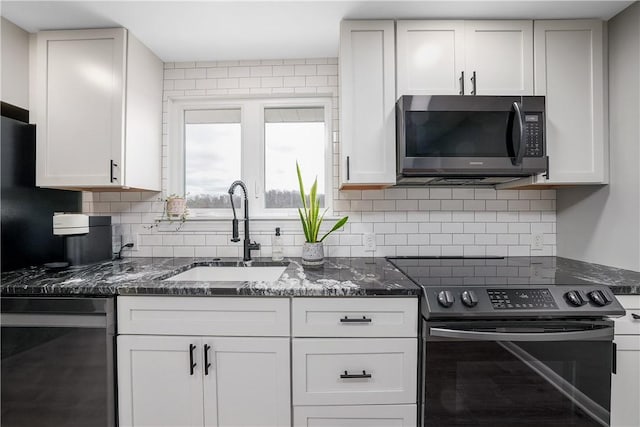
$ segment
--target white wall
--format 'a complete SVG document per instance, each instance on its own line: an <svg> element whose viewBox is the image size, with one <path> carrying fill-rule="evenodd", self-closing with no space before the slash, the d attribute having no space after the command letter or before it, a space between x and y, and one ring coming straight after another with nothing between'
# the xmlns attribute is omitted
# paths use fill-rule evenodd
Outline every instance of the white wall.
<svg viewBox="0 0 640 427"><path fill-rule="evenodd" d="M336 216L349 215L349 221L342 231L326 239L326 256L365 256L362 233L373 232L377 236L377 256L400 255L508 255L514 256L556 255L555 190L529 190L525 191L463 188L447 189L413 189L397 188L367 191L337 191L339 143L334 143L334 180L333 197ZM167 98L174 96L198 96L319 94L331 97L334 131L339 129L338 58L279 60L165 63L164 104L163 190L167 194ZM161 217L163 210L160 193L85 193L84 211L112 216L117 234L122 233L125 241L138 243L137 251L125 252L127 256L166 256L239 257L242 244L231 243L231 225L229 220L189 223L176 233L176 224L164 224L154 228L154 220ZM258 256L271 256L270 238L276 225L282 227L286 256L299 256L304 238L299 221L294 219L279 221L252 221L252 237L263 245ZM541 250L532 250L530 243L532 233L543 234L545 244Z"/></svg>
<svg viewBox="0 0 640 427"><path fill-rule="evenodd" d="M29 109L29 33L2 17L0 24L0 39L1 65L0 78L1 82L0 97L2 101L25 109Z"/></svg>
<svg viewBox="0 0 640 427"><path fill-rule="evenodd" d="M609 56L610 177L610 185L600 187L577 187L559 190L557 194L557 255L581 260L640 271L640 3L636 2L608 22Z"/></svg>

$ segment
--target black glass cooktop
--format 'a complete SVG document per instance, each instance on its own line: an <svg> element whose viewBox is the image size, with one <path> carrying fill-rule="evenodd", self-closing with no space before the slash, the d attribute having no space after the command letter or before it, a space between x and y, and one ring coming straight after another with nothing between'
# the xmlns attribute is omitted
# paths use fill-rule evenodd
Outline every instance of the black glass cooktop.
<svg viewBox="0 0 640 427"><path fill-rule="evenodd" d="M511 285L593 285L593 282L586 281L562 270L557 264L557 257L445 257L387 257L389 261L416 283L423 286L491 286L498 285L502 286Z"/></svg>

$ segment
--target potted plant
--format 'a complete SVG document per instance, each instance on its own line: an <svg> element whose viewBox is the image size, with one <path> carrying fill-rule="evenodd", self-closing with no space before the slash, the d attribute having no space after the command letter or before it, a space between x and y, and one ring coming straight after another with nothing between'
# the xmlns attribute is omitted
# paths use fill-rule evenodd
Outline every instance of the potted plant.
<svg viewBox="0 0 640 427"><path fill-rule="evenodd" d="M312 266L321 266L324 262L324 258L323 241L328 235L342 227L348 220L348 216L341 219L325 234L319 240L318 237L320 228L327 208L320 215L320 202L317 196L317 177L311 187L307 202L307 198L302 180L300 168L296 161L296 166L300 192L300 196L302 201L302 208L298 208L298 210L306 241L303 246L302 255L302 261L303 265Z"/></svg>
<svg viewBox="0 0 640 427"><path fill-rule="evenodd" d="M177 196L179 195L172 194L165 199L165 209L168 219L173 220L177 219L184 220L187 215L187 210L186 201L185 197Z"/></svg>

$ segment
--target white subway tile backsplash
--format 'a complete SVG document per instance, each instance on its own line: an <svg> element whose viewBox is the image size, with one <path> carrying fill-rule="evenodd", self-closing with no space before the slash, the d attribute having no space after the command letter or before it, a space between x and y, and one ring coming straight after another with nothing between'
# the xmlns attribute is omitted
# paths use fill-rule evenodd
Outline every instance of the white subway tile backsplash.
<svg viewBox="0 0 640 427"><path fill-rule="evenodd" d="M359 190L337 191L340 156L340 143L333 143L334 185L332 191L334 216L348 215L350 219L343 229L325 240L326 256L372 256L363 247L363 233L375 233L377 246L375 256L396 255L429 255L506 256L553 255L556 251L555 202L557 190L497 190L490 188L391 188L384 190ZM163 99L163 188L167 189L168 122L168 98L175 96L219 96L263 94L324 94L332 97L333 130L339 135L339 84L337 58L311 58L238 61L213 61L166 63ZM241 256L241 244L230 242L230 229L197 233L193 231L174 231L176 224L157 228L154 221L162 216L164 205L162 193L144 192L102 192L83 195L83 211L92 213L111 215L115 230L141 245L126 256L237 257ZM300 256L304 237L301 230L283 232L285 256ZM271 256L271 232L254 231L251 237L262 244L259 256ZM543 234L543 249L531 250L531 233ZM472 270L468 279L473 280Z"/></svg>

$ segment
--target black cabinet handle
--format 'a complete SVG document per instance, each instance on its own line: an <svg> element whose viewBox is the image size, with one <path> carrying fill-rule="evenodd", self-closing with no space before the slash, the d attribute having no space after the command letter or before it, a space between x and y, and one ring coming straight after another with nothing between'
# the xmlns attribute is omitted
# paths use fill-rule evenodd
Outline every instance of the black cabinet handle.
<svg viewBox="0 0 640 427"><path fill-rule="evenodd" d="M372 378L372 375L365 372L367 371L363 370L361 374L350 374L346 371L345 370L343 374L340 374L340 378L343 379L365 379Z"/></svg>
<svg viewBox="0 0 640 427"><path fill-rule="evenodd" d="M117 180L117 178L114 173L114 168L119 166L119 165L112 160L110 162L110 182L118 181Z"/></svg>
<svg viewBox="0 0 640 427"><path fill-rule="evenodd" d="M459 95L464 95L464 83L465 85L464 78L464 71L461 72L461 76L459 79L460 84L460 88Z"/></svg>
<svg viewBox="0 0 640 427"><path fill-rule="evenodd" d="M206 344L204 346L204 361L205 375L208 375L209 373L209 367L211 367L211 363L209 361L208 355L209 351L211 348L212 347Z"/></svg>
<svg viewBox="0 0 640 427"><path fill-rule="evenodd" d="M635 313L631 313L632 318L635 320L640 320L640 315Z"/></svg>
<svg viewBox="0 0 640 427"><path fill-rule="evenodd" d="M476 71L473 71L472 75L471 80L473 84L473 88L471 92L471 95L476 95L477 93L477 89L476 91L477 84Z"/></svg>
<svg viewBox="0 0 640 427"><path fill-rule="evenodd" d="M371 323L372 319L365 316L362 316L362 318L349 318L346 316L340 319L341 324L342 323Z"/></svg>
<svg viewBox="0 0 640 427"><path fill-rule="evenodd" d="M190 368L190 375L194 375L194 370L197 365L194 361L194 351L196 348L196 346L192 344L190 344L189 346Z"/></svg>
<svg viewBox="0 0 640 427"><path fill-rule="evenodd" d="M347 180L351 179L350 178L350 158L348 155L346 158L347 176Z"/></svg>

